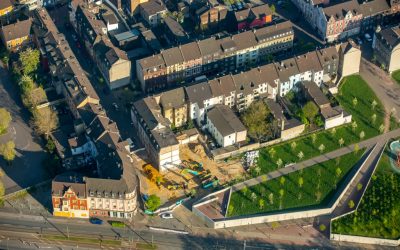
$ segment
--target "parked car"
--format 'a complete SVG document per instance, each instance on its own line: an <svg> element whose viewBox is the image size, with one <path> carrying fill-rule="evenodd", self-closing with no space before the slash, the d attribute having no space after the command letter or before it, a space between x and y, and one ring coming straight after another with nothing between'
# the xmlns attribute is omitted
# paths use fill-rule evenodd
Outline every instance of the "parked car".
<svg viewBox="0 0 400 250"><path fill-rule="evenodd" d="M367 33L366 32L364 36L365 38L368 42L369 42L373 41L372 40L371 36Z"/></svg>
<svg viewBox="0 0 400 250"><path fill-rule="evenodd" d="M103 222L101 219L92 217L92 218L89 219L90 223L98 225L101 225Z"/></svg>
<svg viewBox="0 0 400 250"><path fill-rule="evenodd" d="M174 216L170 213L163 213L165 214L161 214L161 218L166 219L172 219L173 217Z"/></svg>
<svg viewBox="0 0 400 250"><path fill-rule="evenodd" d="M117 112L119 109L119 108L117 104L116 103L112 103L112 105L115 109Z"/></svg>

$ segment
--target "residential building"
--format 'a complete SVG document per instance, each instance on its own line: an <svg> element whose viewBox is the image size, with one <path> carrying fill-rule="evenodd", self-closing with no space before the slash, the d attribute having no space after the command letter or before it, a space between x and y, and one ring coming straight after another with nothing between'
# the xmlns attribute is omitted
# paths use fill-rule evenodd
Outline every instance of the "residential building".
<svg viewBox="0 0 400 250"><path fill-rule="evenodd" d="M34 10L38 8L41 8L42 6L42 1L40 0L16 0L16 3L19 5L27 6L25 7L30 11Z"/></svg>
<svg viewBox="0 0 400 250"><path fill-rule="evenodd" d="M297 83L299 83L301 78L301 72L300 72L295 59L294 58L290 58L285 60L278 62L275 63L275 67L277 71L279 78L280 82L279 89L279 95L282 96L286 95L287 93L293 89L295 89Z"/></svg>
<svg viewBox="0 0 400 250"><path fill-rule="evenodd" d="M110 1L118 10L122 10L123 8L122 1L124 0L110 0Z"/></svg>
<svg viewBox="0 0 400 250"><path fill-rule="evenodd" d="M333 80L336 79L337 74L339 65L339 55L337 49L333 46L328 46L330 47L323 48L316 51L317 53L318 58L323 70L323 80L324 82L328 82Z"/></svg>
<svg viewBox="0 0 400 250"><path fill-rule="evenodd" d="M374 54L378 62L390 73L400 69L400 26L399 25L392 27L388 27L377 31L374 36L373 43Z"/></svg>
<svg viewBox="0 0 400 250"><path fill-rule="evenodd" d="M173 48L161 52L161 55L155 55L136 61L136 68L137 78L141 84L143 92L150 92L159 90L166 86L170 86L178 82L191 80L197 76L204 74L212 74L218 72L228 72L244 66L254 64L260 60L260 56L264 56L268 54L273 54L283 50L290 49L293 45L293 33L292 24L288 21L279 24L265 27L252 31L243 32L232 36L219 39L212 37L196 42L197 46L193 44ZM188 47L193 48L193 55L189 55L184 50ZM182 55L186 55L186 60Z"/></svg>
<svg viewBox="0 0 400 250"><path fill-rule="evenodd" d="M390 14L391 10L390 6L389 5L388 0L374 0L372 1L363 1L360 5L360 12L362 13L363 17L361 25L361 31L365 32L369 31L373 31L376 29L377 25L382 23L383 19L386 15Z"/></svg>
<svg viewBox="0 0 400 250"><path fill-rule="evenodd" d="M161 24L163 17L167 15L168 11L165 5L162 0L151 0L147 2L145 2L140 4L140 13L142 17L151 27L155 27Z"/></svg>
<svg viewBox="0 0 400 250"><path fill-rule="evenodd" d="M18 22L12 24L6 25L0 28L0 37L3 43L8 50L13 50L11 51L17 50L21 47L22 47L30 43L31 39L31 28L32 22L31 18L23 21L16 21Z"/></svg>
<svg viewBox="0 0 400 250"><path fill-rule="evenodd" d="M108 33L109 32L114 30L118 30L119 25L117 24L119 23L117 18L113 13L109 13L102 16L106 25Z"/></svg>
<svg viewBox="0 0 400 250"><path fill-rule="evenodd" d="M12 2L10 1L12 0L4 0L0 1L0 17L4 16L8 14L13 11L14 7Z"/></svg>
<svg viewBox="0 0 400 250"><path fill-rule="evenodd" d="M102 40L94 46L95 57L95 61L108 85L111 90L119 88L131 84L131 62L128 58L125 52L114 46L107 40Z"/></svg>
<svg viewBox="0 0 400 250"><path fill-rule="evenodd" d="M163 172L180 164L179 149L179 143L171 129L171 122L166 118L162 114L161 108L153 97L148 97L134 103L131 112L131 118L134 126L138 133L139 138L144 145L151 161L160 172Z"/></svg>
<svg viewBox="0 0 400 250"><path fill-rule="evenodd" d="M219 104L210 109L207 113L207 122L206 126L207 130L213 137L216 141L219 146L224 147L237 144L246 141L247 131L245 127L239 119L232 110L232 109L227 106Z"/></svg>
<svg viewBox="0 0 400 250"><path fill-rule="evenodd" d="M177 88L169 91L164 92L159 96L154 98L159 99L158 101L162 111L162 115L167 119L168 119L171 124L171 126L176 127L180 127L186 124L188 111L187 106L184 89L182 86L181 88Z"/></svg>
<svg viewBox="0 0 400 250"><path fill-rule="evenodd" d="M132 16L137 14L140 12L139 8L140 4L148 2L148 0L121 0L123 1L122 4L125 11L129 16Z"/></svg>
<svg viewBox="0 0 400 250"><path fill-rule="evenodd" d="M323 81L323 69L321 64L319 61L318 56L316 51L312 51L298 56L295 58L300 74L300 81L311 81L315 82L319 87Z"/></svg>
<svg viewBox="0 0 400 250"><path fill-rule="evenodd" d="M167 16L163 18L165 30L165 33L171 41L177 44L182 44L187 42L189 37L188 35L181 25L173 18L169 16Z"/></svg>
<svg viewBox="0 0 400 250"><path fill-rule="evenodd" d="M222 94L220 95L214 95L218 93L213 93L211 87L206 81L202 83L196 84L191 86L185 87L185 91L187 96L189 111L189 116L191 120L195 120L199 126L203 126L205 119L205 115L208 110L217 104L223 104L223 98Z"/></svg>
<svg viewBox="0 0 400 250"><path fill-rule="evenodd" d="M92 7L81 1L76 0L71 3L76 7L72 8L70 15L72 25L80 36L84 42L85 47L89 54L97 65L108 86L111 90L131 84L131 76L132 72L131 67L131 62L128 58L126 53L112 44L107 34L108 31L113 30L118 26L117 20L111 10L107 9L105 13L102 11L103 20L100 19L100 13L98 7Z"/></svg>
<svg viewBox="0 0 400 250"><path fill-rule="evenodd" d="M319 109L319 111L324 121L324 128L327 129L331 128L345 124L350 123L352 119L352 116L346 112L339 106L332 107L332 106L329 100L319 87L313 82L309 81L304 81L301 85L302 90L305 98L315 103Z"/></svg>
<svg viewBox="0 0 400 250"><path fill-rule="evenodd" d="M56 216L66 217L83 218L89 218L89 210L87 202L86 186L84 180L83 176L78 175L70 173L64 173L66 174L59 175L54 178L52 182L52 199L53 215Z"/></svg>
<svg viewBox="0 0 400 250"><path fill-rule="evenodd" d="M251 29L257 27L261 27L268 23L272 22L272 16L273 14L271 10L267 4L257 6L237 11L233 13L235 24L235 26L234 26L236 30L242 30Z"/></svg>
<svg viewBox="0 0 400 250"><path fill-rule="evenodd" d="M339 56L338 75L340 78L354 74L358 74L360 69L361 59L361 50L359 46L352 40L349 40L349 41L341 44L338 51Z"/></svg>
<svg viewBox="0 0 400 250"><path fill-rule="evenodd" d="M201 30L205 30L211 28L216 28L214 27L222 28L226 26L226 22L228 11L225 6L218 5L216 6L204 5L204 6L197 8L195 8L195 11L193 15L195 23L198 25Z"/></svg>

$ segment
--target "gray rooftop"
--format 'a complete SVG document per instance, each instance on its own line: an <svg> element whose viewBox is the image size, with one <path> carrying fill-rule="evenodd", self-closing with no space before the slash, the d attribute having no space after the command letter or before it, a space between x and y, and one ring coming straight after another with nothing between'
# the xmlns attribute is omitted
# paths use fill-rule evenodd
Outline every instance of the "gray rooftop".
<svg viewBox="0 0 400 250"><path fill-rule="evenodd" d="M220 104L216 105L212 109L207 112L207 119L211 121L212 123L222 136L227 136L232 134L235 133L246 131L246 129L242 123L232 110L232 109L227 106Z"/></svg>

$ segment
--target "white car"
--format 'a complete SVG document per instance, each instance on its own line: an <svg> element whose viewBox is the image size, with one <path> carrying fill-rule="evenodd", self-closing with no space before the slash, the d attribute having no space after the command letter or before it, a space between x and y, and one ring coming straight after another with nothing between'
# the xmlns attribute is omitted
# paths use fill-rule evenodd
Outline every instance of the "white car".
<svg viewBox="0 0 400 250"><path fill-rule="evenodd" d="M163 213L165 214L161 214L161 218L166 219L172 219L173 217L174 216L170 213Z"/></svg>

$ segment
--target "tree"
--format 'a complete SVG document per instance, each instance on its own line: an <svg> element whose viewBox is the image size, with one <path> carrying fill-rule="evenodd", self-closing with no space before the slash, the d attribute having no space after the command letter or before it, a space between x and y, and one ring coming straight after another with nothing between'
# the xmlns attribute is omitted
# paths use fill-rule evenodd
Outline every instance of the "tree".
<svg viewBox="0 0 400 250"><path fill-rule="evenodd" d="M377 117L378 116L374 113L371 117L371 120L373 124L375 124Z"/></svg>
<svg viewBox="0 0 400 250"><path fill-rule="evenodd" d="M29 75L23 75L21 78L20 83L20 87L23 94L30 92L31 90L35 88L36 85L33 80Z"/></svg>
<svg viewBox="0 0 400 250"><path fill-rule="evenodd" d="M56 148L56 146L54 142L50 137L47 141L46 145L45 146L46 150L51 154L53 153Z"/></svg>
<svg viewBox="0 0 400 250"><path fill-rule="evenodd" d="M272 13L272 14L276 13L276 8L274 4L273 3L270 7L270 9Z"/></svg>
<svg viewBox="0 0 400 250"><path fill-rule="evenodd" d="M357 154L359 150L359 144L355 144L354 147L354 152Z"/></svg>
<svg viewBox="0 0 400 250"><path fill-rule="evenodd" d="M276 153L275 149L273 148L272 148L268 151L272 159L273 157L274 159L274 157Z"/></svg>
<svg viewBox="0 0 400 250"><path fill-rule="evenodd" d="M297 156L298 156L299 160L301 161L304 156L304 153L301 151L300 151Z"/></svg>
<svg viewBox="0 0 400 250"><path fill-rule="evenodd" d="M325 231L326 230L326 226L324 224L320 224L319 228L321 232Z"/></svg>
<svg viewBox="0 0 400 250"><path fill-rule="evenodd" d="M320 146L318 148L321 153L322 154L325 149L325 148L324 144L320 144Z"/></svg>
<svg viewBox="0 0 400 250"><path fill-rule="evenodd" d="M46 138L58 125L58 118L55 112L48 107L44 107L46 108L38 109L33 111L33 117L32 122L33 126L37 132L37 133L41 134L46 135Z"/></svg>
<svg viewBox="0 0 400 250"><path fill-rule="evenodd" d="M259 200L259 205L260 209L263 209L265 204L265 201L262 199Z"/></svg>
<svg viewBox="0 0 400 250"><path fill-rule="evenodd" d="M280 197L282 200L282 196L283 197L285 193L284 189L280 189L279 192Z"/></svg>
<svg viewBox="0 0 400 250"><path fill-rule="evenodd" d="M376 100L374 99L371 104L372 108L372 110L376 110L375 109L377 105L378 104Z"/></svg>
<svg viewBox="0 0 400 250"><path fill-rule="evenodd" d="M357 122L355 121L351 124L353 132L355 132L355 131L358 126Z"/></svg>
<svg viewBox="0 0 400 250"><path fill-rule="evenodd" d="M272 193L271 192L268 196L269 203L272 204L274 203L274 194Z"/></svg>
<svg viewBox="0 0 400 250"><path fill-rule="evenodd" d="M248 191L248 188L246 187L245 186L242 190L243 195L246 196Z"/></svg>
<svg viewBox="0 0 400 250"><path fill-rule="evenodd" d="M332 128L331 131L330 131L332 136L334 137L336 133L336 128Z"/></svg>
<svg viewBox="0 0 400 250"><path fill-rule="evenodd" d="M234 206L231 204L233 203L229 204L228 211L228 215L232 215L234 210Z"/></svg>
<svg viewBox="0 0 400 250"><path fill-rule="evenodd" d="M317 191L315 194L317 202L319 202L321 198L322 194L320 191Z"/></svg>
<svg viewBox="0 0 400 250"><path fill-rule="evenodd" d="M283 186L284 185L286 180L284 176L283 175L280 179L280 184Z"/></svg>
<svg viewBox="0 0 400 250"><path fill-rule="evenodd" d="M337 169L336 167L336 171L335 174L336 172L336 177L339 178L341 176L342 172L341 168L339 166Z"/></svg>
<svg viewBox="0 0 400 250"><path fill-rule="evenodd" d="M4 108L0 108L0 135L5 133L7 130L12 119L11 114Z"/></svg>
<svg viewBox="0 0 400 250"><path fill-rule="evenodd" d="M303 177L299 177L298 180L298 184L301 189L304 183L304 181Z"/></svg>
<svg viewBox="0 0 400 250"><path fill-rule="evenodd" d="M357 106L358 102L358 100L355 96L352 101L353 105L353 107Z"/></svg>
<svg viewBox="0 0 400 250"><path fill-rule="evenodd" d="M253 139L260 141L261 139L272 135L271 124L267 122L267 117L269 116L270 112L265 103L261 101L257 101L252 103L246 111L242 114L241 118L244 124L248 129L248 135Z"/></svg>
<svg viewBox="0 0 400 250"><path fill-rule="evenodd" d="M291 149L294 150L296 149L297 145L297 144L294 140L290 145Z"/></svg>
<svg viewBox="0 0 400 250"><path fill-rule="evenodd" d="M260 174L261 170L262 169L258 166L257 165L254 169L255 172L257 176Z"/></svg>
<svg viewBox="0 0 400 250"><path fill-rule="evenodd" d="M160 186L163 182L164 184L164 179L161 175L157 175L159 176L156 176L155 181L158 186Z"/></svg>
<svg viewBox="0 0 400 250"><path fill-rule="evenodd" d="M379 132L382 133L384 132L385 128L385 127L382 123L379 127Z"/></svg>
<svg viewBox="0 0 400 250"><path fill-rule="evenodd" d="M279 169L282 165L283 163L283 162L280 158L279 158L276 163Z"/></svg>
<svg viewBox="0 0 400 250"><path fill-rule="evenodd" d="M340 138L338 142L341 148L343 146L344 142L345 142L343 138Z"/></svg>
<svg viewBox="0 0 400 250"><path fill-rule="evenodd" d="M35 88L30 91L25 92L22 97L22 100L25 106L29 108L35 108L40 104L46 101L47 99L46 93L42 87L39 87Z"/></svg>
<svg viewBox="0 0 400 250"><path fill-rule="evenodd" d="M13 141L9 141L4 144L0 145L0 153L6 161L10 163L14 160L16 152L15 149L15 144Z"/></svg>
<svg viewBox="0 0 400 250"><path fill-rule="evenodd" d="M40 54L39 50L35 49L33 50L30 48L29 48L24 51L20 53L19 54L19 62L22 67L22 70L25 75L28 75L36 71L38 68L40 60Z"/></svg>
<svg viewBox="0 0 400 250"><path fill-rule="evenodd" d="M250 197L253 202L257 199L257 195L253 192L252 192Z"/></svg>
<svg viewBox="0 0 400 250"><path fill-rule="evenodd" d="M361 141L362 139L363 141L363 139L365 136L365 132L363 131L361 131L359 135Z"/></svg>
<svg viewBox="0 0 400 250"><path fill-rule="evenodd" d="M357 190L360 191L362 189L363 185L362 183L358 183L357 186Z"/></svg>
<svg viewBox="0 0 400 250"><path fill-rule="evenodd" d="M158 209L161 204L161 198L154 194L152 195L150 195L148 199L145 204L146 204L147 208L152 211L154 211Z"/></svg>
<svg viewBox="0 0 400 250"><path fill-rule="evenodd" d="M316 142L317 138L317 134L315 133L314 132L311 136L312 142L314 145Z"/></svg>
<svg viewBox="0 0 400 250"><path fill-rule="evenodd" d="M310 122L310 123L314 123L313 122L315 118L318 114L319 110L315 103L310 101L306 103L302 109L302 111L304 115Z"/></svg>
<svg viewBox="0 0 400 250"><path fill-rule="evenodd" d="M348 203L348 205L350 209L354 208L355 204L353 200L350 200Z"/></svg>

